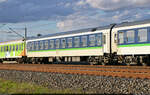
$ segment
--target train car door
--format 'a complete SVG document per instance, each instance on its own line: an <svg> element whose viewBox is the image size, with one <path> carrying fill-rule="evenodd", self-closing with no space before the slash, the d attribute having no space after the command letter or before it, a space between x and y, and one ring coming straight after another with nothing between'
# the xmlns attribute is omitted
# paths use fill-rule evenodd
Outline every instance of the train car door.
<svg viewBox="0 0 150 95"><path fill-rule="evenodd" d="M103 39L103 53L107 53L108 51L108 47L107 49L108 45L106 43L108 33L107 35L107 33L103 33L103 37L102 35Z"/></svg>

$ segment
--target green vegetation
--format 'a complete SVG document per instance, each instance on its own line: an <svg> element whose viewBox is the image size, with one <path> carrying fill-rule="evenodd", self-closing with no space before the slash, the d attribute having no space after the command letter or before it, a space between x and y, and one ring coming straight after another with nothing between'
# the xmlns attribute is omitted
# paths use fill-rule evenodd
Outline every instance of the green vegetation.
<svg viewBox="0 0 150 95"><path fill-rule="evenodd" d="M62 90L54 90L50 89L40 86L34 84L26 83L18 83L11 81L0 79L0 94L44 94L42 93L47 94L69 94L67 93L72 94L81 94L83 93L80 89L76 90L73 91L68 89Z"/></svg>

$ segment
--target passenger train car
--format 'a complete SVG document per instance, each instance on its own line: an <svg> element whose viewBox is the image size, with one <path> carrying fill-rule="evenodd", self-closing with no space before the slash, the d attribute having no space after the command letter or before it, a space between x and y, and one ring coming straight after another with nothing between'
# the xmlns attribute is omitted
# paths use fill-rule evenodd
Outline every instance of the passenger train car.
<svg viewBox="0 0 150 95"><path fill-rule="evenodd" d="M61 61L66 62L83 61L88 61L89 57L93 57L102 56L104 52L108 52L106 48L105 50L102 46L103 40L103 35L106 34L105 31L109 31L107 28L105 29L100 31L100 30L91 31L91 29L84 30L78 31L74 31L65 33L55 34L57 35L52 35L48 37L33 39L31 40L27 40L27 55L28 57L32 57L32 61L33 63L36 59L38 63L40 57L42 61L46 60L50 62L56 61L60 62ZM107 46L108 45L104 46L107 47Z"/></svg>
<svg viewBox="0 0 150 95"><path fill-rule="evenodd" d="M0 43L0 61L7 61L11 60L12 61L16 61L14 60L18 61L22 59L22 56L25 56L25 46L24 41L20 40L14 40L16 41L12 41L4 42Z"/></svg>
<svg viewBox="0 0 150 95"><path fill-rule="evenodd" d="M75 31L71 31L53 34L40 37L30 38L26 39L25 48L26 48L24 53L21 57L22 61L22 62L31 63L43 63L64 62L87 62L91 64L100 64L104 65L111 64L111 65L116 64L124 64L129 65L133 64L140 65L149 65L150 63L150 20L143 20L145 21L127 22L126 22L118 24L112 24L107 26L101 27L91 28L87 29L83 29ZM11 58L6 53L10 50L4 49L6 51L5 53L5 57L4 57L4 53L0 52L1 59L3 58ZM6 43L1 43L0 45L2 45ZM9 42L9 44L13 43L14 42ZM12 50L11 48L12 52L15 52ZM16 57L20 57L20 56L16 56Z"/></svg>

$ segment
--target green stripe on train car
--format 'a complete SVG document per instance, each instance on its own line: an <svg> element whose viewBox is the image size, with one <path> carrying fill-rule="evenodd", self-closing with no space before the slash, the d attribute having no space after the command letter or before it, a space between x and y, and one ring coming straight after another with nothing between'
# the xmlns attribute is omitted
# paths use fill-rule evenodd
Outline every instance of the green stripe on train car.
<svg viewBox="0 0 150 95"><path fill-rule="evenodd" d="M117 47L133 47L146 46L150 46L150 43L145 43L147 44L136 44L124 45L120 45Z"/></svg>
<svg viewBox="0 0 150 95"><path fill-rule="evenodd" d="M57 49L49 50L45 50L33 51L27 51L30 52L41 52L54 51L58 50L62 51L69 50L82 50L95 49L99 49L103 47L87 47L85 48L73 48L61 49Z"/></svg>

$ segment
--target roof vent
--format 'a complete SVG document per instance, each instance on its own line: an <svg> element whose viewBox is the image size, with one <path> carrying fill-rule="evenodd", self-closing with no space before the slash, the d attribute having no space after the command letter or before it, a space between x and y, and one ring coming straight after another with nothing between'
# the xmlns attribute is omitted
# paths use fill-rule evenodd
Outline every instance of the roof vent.
<svg viewBox="0 0 150 95"><path fill-rule="evenodd" d="M97 28L93 28L91 31L93 32L97 30Z"/></svg>
<svg viewBox="0 0 150 95"><path fill-rule="evenodd" d="M121 22L124 23L128 23L128 21L124 21L126 22Z"/></svg>

